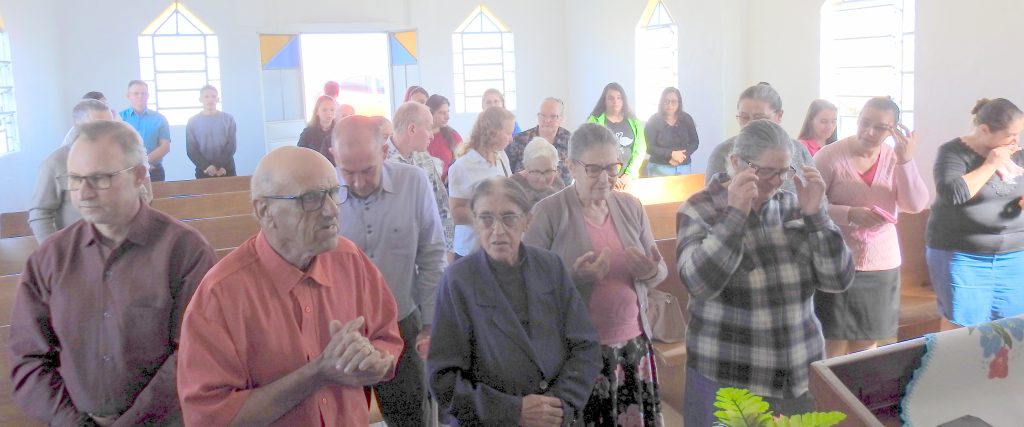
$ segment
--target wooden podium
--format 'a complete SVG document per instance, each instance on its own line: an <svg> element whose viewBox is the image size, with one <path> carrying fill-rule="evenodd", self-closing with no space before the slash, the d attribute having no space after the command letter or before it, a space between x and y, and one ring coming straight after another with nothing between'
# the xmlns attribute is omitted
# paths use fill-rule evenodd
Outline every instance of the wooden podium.
<svg viewBox="0 0 1024 427"><path fill-rule="evenodd" d="M918 338L866 351L812 363L809 387L815 398L817 411L842 411L847 417L841 426L900 426L899 409L907 387L925 352L925 338Z"/></svg>

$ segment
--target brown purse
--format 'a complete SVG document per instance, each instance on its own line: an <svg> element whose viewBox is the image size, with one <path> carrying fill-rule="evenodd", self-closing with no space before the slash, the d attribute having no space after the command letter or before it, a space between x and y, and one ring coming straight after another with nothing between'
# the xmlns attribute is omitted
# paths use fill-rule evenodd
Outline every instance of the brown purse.
<svg viewBox="0 0 1024 427"><path fill-rule="evenodd" d="M651 330L653 340L669 343L681 342L685 340L687 327L682 308L674 295L654 289L648 289L648 307L647 316Z"/></svg>

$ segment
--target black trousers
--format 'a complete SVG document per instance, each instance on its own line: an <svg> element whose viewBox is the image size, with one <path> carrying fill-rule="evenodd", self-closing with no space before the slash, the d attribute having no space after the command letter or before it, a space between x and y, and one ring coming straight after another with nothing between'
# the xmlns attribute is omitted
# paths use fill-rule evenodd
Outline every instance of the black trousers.
<svg viewBox="0 0 1024 427"><path fill-rule="evenodd" d="M160 182L165 181L165 171L162 165L151 165L149 171L151 182Z"/></svg>
<svg viewBox="0 0 1024 427"><path fill-rule="evenodd" d="M398 360L395 375L390 381L378 384L374 386L377 396L378 403L385 421L389 427L421 427L425 425L425 416L427 409L424 379L424 365L415 348L415 341L422 328L419 310L415 310L412 314L399 321L400 334L404 342L402 353Z"/></svg>

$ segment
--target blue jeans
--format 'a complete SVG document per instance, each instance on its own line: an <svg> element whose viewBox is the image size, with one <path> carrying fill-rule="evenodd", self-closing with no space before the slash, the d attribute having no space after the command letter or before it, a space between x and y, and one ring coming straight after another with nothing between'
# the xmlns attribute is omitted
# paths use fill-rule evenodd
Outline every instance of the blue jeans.
<svg viewBox="0 0 1024 427"><path fill-rule="evenodd" d="M721 385L715 381L706 377L694 369L687 366L686 373L683 415L685 426L713 426L716 420L714 413L718 409L714 407L717 392ZM761 396L769 404L770 410L776 414L791 415L814 411L814 400L808 391L800 396L793 398L774 398Z"/></svg>
<svg viewBox="0 0 1024 427"><path fill-rule="evenodd" d="M944 317L953 323L964 326L968 326L1017 315L1024 313L1024 286L1021 281L1024 276L1024 251L993 255L969 253L926 248L926 258L933 287L936 293L940 312Z"/></svg>
<svg viewBox="0 0 1024 427"><path fill-rule="evenodd" d="M649 162L648 165L648 176L653 177L678 175L691 174L691 164L673 166L666 164L660 164Z"/></svg>

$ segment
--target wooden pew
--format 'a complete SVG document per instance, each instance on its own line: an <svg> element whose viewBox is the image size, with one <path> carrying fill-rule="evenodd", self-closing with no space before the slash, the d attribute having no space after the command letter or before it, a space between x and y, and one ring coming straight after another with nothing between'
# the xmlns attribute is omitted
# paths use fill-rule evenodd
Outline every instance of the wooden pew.
<svg viewBox="0 0 1024 427"><path fill-rule="evenodd" d="M248 191L250 187L250 176L238 176L234 177L228 177L201 179L178 181L169 181L153 183L153 187L154 199L193 195L207 194L240 191Z"/></svg>
<svg viewBox="0 0 1024 427"><path fill-rule="evenodd" d="M652 232L656 240L676 237L676 213L678 209L691 195L704 189L704 174L691 174L665 177L645 178L632 181L627 191L637 197L643 205L651 223Z"/></svg>
<svg viewBox="0 0 1024 427"><path fill-rule="evenodd" d="M28 211L22 211L20 212L11 212L0 214L0 238L22 237L33 235L28 223Z"/></svg>
<svg viewBox="0 0 1024 427"><path fill-rule="evenodd" d="M152 200L152 207L181 220L186 220L248 214L252 212L251 200L249 191L230 192L156 199Z"/></svg>
<svg viewBox="0 0 1024 427"><path fill-rule="evenodd" d="M208 241L215 250L230 249L235 248L259 231L259 224L253 215L246 214L238 215L190 220L184 222L197 229ZM226 255L226 252L218 255L219 256Z"/></svg>
<svg viewBox="0 0 1024 427"><path fill-rule="evenodd" d="M19 274L24 270L25 264L30 254L36 249L37 245L35 238L31 236L25 237L0 239L0 276L5 276Z"/></svg>

